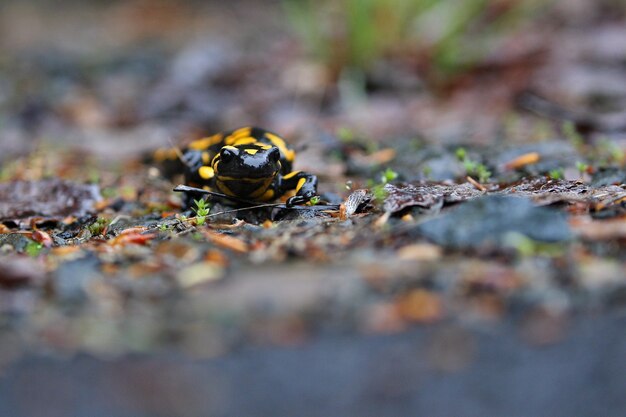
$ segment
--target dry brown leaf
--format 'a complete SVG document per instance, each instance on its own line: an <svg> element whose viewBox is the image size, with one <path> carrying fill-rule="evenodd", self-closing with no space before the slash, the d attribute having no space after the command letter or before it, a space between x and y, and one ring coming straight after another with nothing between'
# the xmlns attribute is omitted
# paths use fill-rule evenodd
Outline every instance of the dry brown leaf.
<svg viewBox="0 0 626 417"><path fill-rule="evenodd" d="M211 242L220 247L231 250L235 252L242 253L249 253L249 245L244 241L229 235L224 234L216 232L211 230L208 230L203 233Z"/></svg>
<svg viewBox="0 0 626 417"><path fill-rule="evenodd" d="M141 233L146 231L146 227L135 227L127 229L123 231L116 237L110 241L110 245L116 246L130 244L145 244L157 236L155 233Z"/></svg>
<svg viewBox="0 0 626 417"><path fill-rule="evenodd" d="M538 152L529 152L513 159L509 161L504 164L504 168L508 170L516 170L521 168L527 165L534 164L540 161L541 157Z"/></svg>
<svg viewBox="0 0 626 417"><path fill-rule="evenodd" d="M52 246L54 242L50 235L46 232L40 230L36 230L31 233L31 238L37 242L48 248Z"/></svg>

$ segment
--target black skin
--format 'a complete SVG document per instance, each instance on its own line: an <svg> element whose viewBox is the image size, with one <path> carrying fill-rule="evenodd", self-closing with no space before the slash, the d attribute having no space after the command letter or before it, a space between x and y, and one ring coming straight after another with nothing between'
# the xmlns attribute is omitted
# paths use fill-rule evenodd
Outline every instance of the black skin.
<svg viewBox="0 0 626 417"><path fill-rule="evenodd" d="M297 193L286 201L287 206L306 203L317 194L317 176L303 172L291 172L291 162L266 134L271 133L259 128L252 128L248 135L243 136L247 143L224 145L232 132L223 135L223 140L201 149L186 149L181 160L185 165L185 180L186 184L200 188L207 186L213 190L230 195L236 199L251 201L269 201L280 197L289 191L297 189ZM193 207L194 194L186 193L185 208ZM210 178L202 177L201 169L213 168L214 176ZM283 145L283 151L292 152ZM207 164L207 155L211 162ZM303 180L299 189L298 184Z"/></svg>

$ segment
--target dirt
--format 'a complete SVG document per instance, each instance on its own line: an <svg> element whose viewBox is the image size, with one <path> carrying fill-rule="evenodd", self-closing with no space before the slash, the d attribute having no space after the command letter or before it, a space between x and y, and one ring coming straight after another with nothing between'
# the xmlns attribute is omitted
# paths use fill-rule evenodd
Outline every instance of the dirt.
<svg viewBox="0 0 626 417"><path fill-rule="evenodd" d="M421 56L385 57L365 76L362 91L352 79L325 77L323 65L304 54L286 24L279 4L238 1L232 5L161 2L72 3L70 8L58 11L51 1L0 5L2 23L0 77L0 414L13 416L68 415L110 416L213 415L535 415L549 409L551 415L618 413L624 408L621 335L626 287L626 141L624 117L624 15L588 11L593 1L560 4L528 32L506 40L517 47L486 58L484 63L437 82L425 75ZM205 219L182 207L181 174L170 176L151 156L158 147L181 146L200 137L250 124L280 132L297 151L296 167L319 176L320 204L289 207L279 201L255 207L214 199Z"/></svg>

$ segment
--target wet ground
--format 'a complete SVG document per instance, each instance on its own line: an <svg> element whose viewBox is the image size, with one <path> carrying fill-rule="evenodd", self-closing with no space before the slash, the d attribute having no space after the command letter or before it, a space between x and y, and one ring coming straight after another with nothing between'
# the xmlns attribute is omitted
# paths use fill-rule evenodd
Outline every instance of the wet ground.
<svg viewBox="0 0 626 417"><path fill-rule="evenodd" d="M131 2L73 5L71 13L57 11L52 1L0 6L2 23L0 76L0 414L10 416L377 415L619 415L622 409L624 340L621 334L626 284L626 122L625 11L609 2L597 9L592 2L558 3L545 17L527 22L527 30L502 35L506 42L478 65L442 79L417 58L390 56L365 73L362 88L344 73L337 81L320 63L308 58L280 16L284 12L277 2L261 9L256 2L215 3ZM183 212L181 195L171 190L183 180L155 162L152 151L251 123L282 133L297 150L296 166L319 176L322 205L242 209L220 202L213 205L203 223L193 212Z"/></svg>

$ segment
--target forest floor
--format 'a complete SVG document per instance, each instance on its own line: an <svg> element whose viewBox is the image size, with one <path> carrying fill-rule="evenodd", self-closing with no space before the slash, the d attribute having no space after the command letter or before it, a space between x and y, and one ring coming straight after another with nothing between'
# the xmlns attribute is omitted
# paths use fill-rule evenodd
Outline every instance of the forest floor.
<svg viewBox="0 0 626 417"><path fill-rule="evenodd" d="M498 55L432 89L406 61L385 60L368 75L365 92L346 80L330 85L318 63L305 58L278 18L276 3L264 10L245 0L230 7L208 4L199 13L190 6L148 8L144 2L78 5L72 13L58 13L46 2L3 6L1 17L0 118L0 414L15 416L87 415L92 416L233 415L510 415L591 415L623 409L625 339L622 335L626 297L626 32L625 20L588 12L584 1L568 10L567 22L519 35ZM240 210L217 202L203 221L181 210L180 177L167 178L150 158L151 152L244 125L262 126L285 136L297 151L296 168L318 175L322 206L276 207Z"/></svg>

